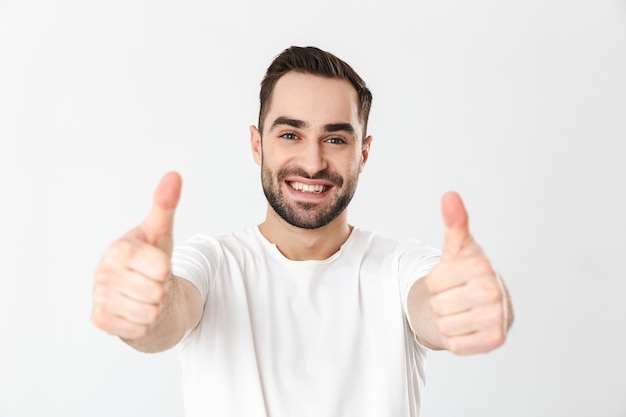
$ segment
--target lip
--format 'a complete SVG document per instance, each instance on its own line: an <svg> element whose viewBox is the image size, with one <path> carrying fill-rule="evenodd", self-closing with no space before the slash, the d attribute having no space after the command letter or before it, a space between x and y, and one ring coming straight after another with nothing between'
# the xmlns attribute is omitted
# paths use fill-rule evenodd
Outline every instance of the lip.
<svg viewBox="0 0 626 417"><path fill-rule="evenodd" d="M286 183L297 182L302 183L308 185L323 185L329 187L331 187L335 185L331 182L327 180L317 179L309 179L301 177L289 177L284 180Z"/></svg>

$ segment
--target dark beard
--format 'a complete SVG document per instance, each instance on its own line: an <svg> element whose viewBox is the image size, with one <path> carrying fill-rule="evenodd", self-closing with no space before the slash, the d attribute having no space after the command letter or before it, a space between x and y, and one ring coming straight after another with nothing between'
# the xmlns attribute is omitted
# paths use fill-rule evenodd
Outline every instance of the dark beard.
<svg viewBox="0 0 626 417"><path fill-rule="evenodd" d="M295 168L282 168L276 176L276 182L272 181L275 175L263 164L261 169L263 190L268 202L277 214L288 223L296 227L306 229L317 229L327 225L340 215L348 206L355 192L359 173L352 174L345 183L342 177L325 169L311 176L301 169ZM298 176L309 179L323 179L331 182L339 192L329 206L324 209L319 208L320 204L313 202L295 202L295 207L291 205L284 196L280 186L288 176Z"/></svg>

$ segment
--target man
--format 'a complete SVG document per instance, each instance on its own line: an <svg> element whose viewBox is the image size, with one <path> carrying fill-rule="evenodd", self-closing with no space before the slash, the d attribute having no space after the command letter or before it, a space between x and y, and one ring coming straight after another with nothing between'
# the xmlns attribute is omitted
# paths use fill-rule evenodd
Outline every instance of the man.
<svg viewBox="0 0 626 417"><path fill-rule="evenodd" d="M458 354L485 353L502 345L512 321L511 307L506 288L469 232L466 212L458 194L448 192L441 201L446 240L441 254L417 241L397 242L349 225L346 210L369 155L372 138L365 133L372 96L361 78L345 62L320 49L291 47L273 60L261 85L261 104L258 128L250 127L252 152L261 169L263 189L268 200L267 215L263 224L217 238L197 236L173 252L172 234L174 214L181 190L181 177L175 173L166 174L156 190L152 210L140 225L110 246L96 272L93 323L143 352L158 352L178 345L182 363L184 402L187 416L419 416L426 349L445 349Z"/></svg>

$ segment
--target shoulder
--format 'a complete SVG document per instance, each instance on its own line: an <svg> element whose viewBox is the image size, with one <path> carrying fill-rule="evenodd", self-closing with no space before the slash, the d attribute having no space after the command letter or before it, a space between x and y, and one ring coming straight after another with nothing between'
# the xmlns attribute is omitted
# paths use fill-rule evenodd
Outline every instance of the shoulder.
<svg viewBox="0 0 626 417"><path fill-rule="evenodd" d="M355 227L352 234L350 247L346 251L354 254L359 253L368 264L386 264L389 262L401 271L420 270L428 270L440 261L440 251L428 245L417 239L400 239L382 236L376 233L360 229Z"/></svg>
<svg viewBox="0 0 626 417"><path fill-rule="evenodd" d="M177 245L175 250L177 253L192 252L198 252L211 258L216 257L222 257L228 254L235 255L251 251L255 252L263 248L263 244L256 227L249 227L244 229L239 230L226 234L214 236L203 234L197 234L193 236L181 245Z"/></svg>
<svg viewBox="0 0 626 417"><path fill-rule="evenodd" d="M395 238L383 236L377 233L354 227L351 237L355 245L362 247L366 247L373 251L386 254L394 254L400 256L406 253L419 254L425 256L439 256L439 251L417 239L405 239L403 240Z"/></svg>
<svg viewBox="0 0 626 417"><path fill-rule="evenodd" d="M218 236L213 236L202 234L197 234L193 236L184 243L175 247L172 256L172 270L175 275L190 280L196 284L205 298L208 293L213 278L219 275L220 271L237 267L258 256L255 247L259 240L255 235L254 227Z"/></svg>

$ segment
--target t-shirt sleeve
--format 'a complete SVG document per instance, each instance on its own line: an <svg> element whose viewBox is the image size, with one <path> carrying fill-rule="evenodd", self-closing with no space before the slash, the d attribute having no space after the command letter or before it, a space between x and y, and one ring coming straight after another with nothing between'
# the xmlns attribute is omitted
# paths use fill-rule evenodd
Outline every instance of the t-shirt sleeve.
<svg viewBox="0 0 626 417"><path fill-rule="evenodd" d="M213 283L222 258L221 246L217 240L211 237L199 235L193 237L183 245L175 247L172 257L172 271L175 276L188 280L196 286L200 293L203 301L206 302L210 290Z"/></svg>
<svg viewBox="0 0 626 417"><path fill-rule="evenodd" d="M426 276L434 266L440 262L441 252L417 240L410 240L401 246L398 259L398 266L399 282L404 313L413 333L415 334L412 324L409 318L408 307L408 298L409 292L414 283L421 278Z"/></svg>

